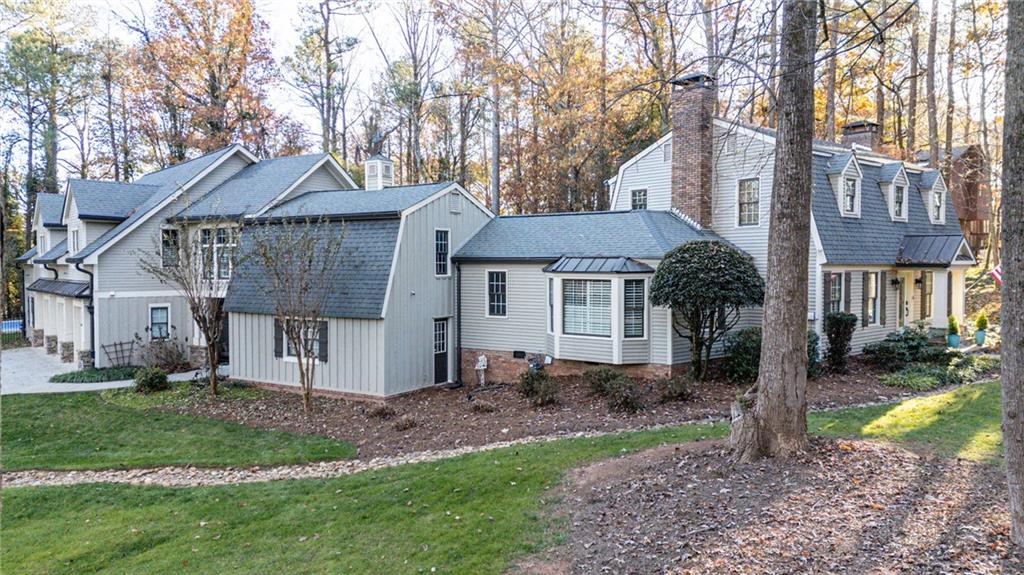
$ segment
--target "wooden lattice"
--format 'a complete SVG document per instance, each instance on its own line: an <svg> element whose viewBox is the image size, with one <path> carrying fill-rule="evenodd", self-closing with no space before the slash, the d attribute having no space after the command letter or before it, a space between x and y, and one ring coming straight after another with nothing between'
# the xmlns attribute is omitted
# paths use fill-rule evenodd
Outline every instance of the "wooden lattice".
<svg viewBox="0 0 1024 575"><path fill-rule="evenodd" d="M116 367L126 367L131 365L134 349L135 341L127 341L125 342L118 342L108 345L101 346L111 366Z"/></svg>

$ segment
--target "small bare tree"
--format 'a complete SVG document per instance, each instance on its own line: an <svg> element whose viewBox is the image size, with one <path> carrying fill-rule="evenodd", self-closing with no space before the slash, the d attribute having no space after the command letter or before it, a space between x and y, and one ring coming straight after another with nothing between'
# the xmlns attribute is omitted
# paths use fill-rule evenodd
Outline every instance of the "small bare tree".
<svg viewBox="0 0 1024 575"><path fill-rule="evenodd" d="M273 299L276 329L280 330L289 355L294 355L297 362L305 412L312 412L312 394L316 365L327 357L327 350L320 347L327 329L325 317L326 307L336 275L341 266L341 246L345 231L345 222L322 219L275 218L257 221L250 226L243 239L247 261L242 273L251 275L248 279L260 287L260 291Z"/></svg>
<svg viewBox="0 0 1024 575"><path fill-rule="evenodd" d="M204 339L211 394L216 395L218 391L217 367L220 362L220 346L226 314L222 301L233 269L239 265L238 239L242 221L217 218L179 224L162 229L153 250L140 252L139 263L143 271L179 292L186 301L192 318Z"/></svg>

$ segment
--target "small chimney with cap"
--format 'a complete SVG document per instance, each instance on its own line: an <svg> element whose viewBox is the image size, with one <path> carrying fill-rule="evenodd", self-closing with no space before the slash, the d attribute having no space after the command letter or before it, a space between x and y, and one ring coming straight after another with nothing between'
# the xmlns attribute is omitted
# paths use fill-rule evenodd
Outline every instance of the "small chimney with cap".
<svg viewBox="0 0 1024 575"><path fill-rule="evenodd" d="M881 143L879 124L868 120L858 120L845 124L842 128L842 138L841 143L846 146L853 146L854 144L868 148L876 152L880 151Z"/></svg>

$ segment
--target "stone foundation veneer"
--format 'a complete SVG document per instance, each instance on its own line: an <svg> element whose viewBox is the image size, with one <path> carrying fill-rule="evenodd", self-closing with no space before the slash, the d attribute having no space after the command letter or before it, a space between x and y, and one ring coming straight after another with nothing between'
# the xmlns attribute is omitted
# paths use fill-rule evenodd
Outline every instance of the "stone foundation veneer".
<svg viewBox="0 0 1024 575"><path fill-rule="evenodd" d="M478 382L475 366L478 358L481 354L487 356L488 364L485 384L496 383L504 383L509 384L517 382L520 375L528 369L530 359L538 354L527 354L527 358L515 359L512 352L504 351L473 349L462 349L461 363L463 383L470 387L476 386ZM602 364L571 360L554 359L550 365L545 366L545 371L552 376L561 376L578 375L589 369L600 366L610 367L632 377L643 379L652 379L670 377L674 373L685 372L688 368L688 364L675 365L651 364L636 364L622 365Z"/></svg>
<svg viewBox="0 0 1024 575"><path fill-rule="evenodd" d="M59 342L60 360L65 363L70 363L74 361L75 357L74 350L74 346L73 342Z"/></svg>
<svg viewBox="0 0 1024 575"><path fill-rule="evenodd" d="M31 345L34 347L42 347L44 344L44 329L33 329L31 336Z"/></svg>
<svg viewBox="0 0 1024 575"><path fill-rule="evenodd" d="M80 370L92 369L94 366L94 358L89 350L78 351L78 366Z"/></svg>
<svg viewBox="0 0 1024 575"><path fill-rule="evenodd" d="M45 350L47 354L57 354L57 335L50 335L44 337L45 345Z"/></svg>
<svg viewBox="0 0 1024 575"><path fill-rule="evenodd" d="M194 369L205 368L208 362L207 351L205 346L189 345L189 364Z"/></svg>

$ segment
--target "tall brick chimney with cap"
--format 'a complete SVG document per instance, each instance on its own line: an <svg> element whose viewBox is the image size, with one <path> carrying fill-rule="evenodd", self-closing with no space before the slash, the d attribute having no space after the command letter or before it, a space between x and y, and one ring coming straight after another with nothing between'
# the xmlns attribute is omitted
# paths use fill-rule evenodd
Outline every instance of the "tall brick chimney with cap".
<svg viewBox="0 0 1024 575"><path fill-rule="evenodd" d="M672 207L703 227L710 228L712 221L712 199L711 195L713 158L713 116L715 100L715 79L701 71L681 76L671 82L673 86L671 97L672 147Z"/></svg>
<svg viewBox="0 0 1024 575"><path fill-rule="evenodd" d="M874 151L880 151L881 144L879 124L868 120L858 120L845 124L842 128L842 136L841 143L846 146L851 146L855 144L868 148Z"/></svg>

